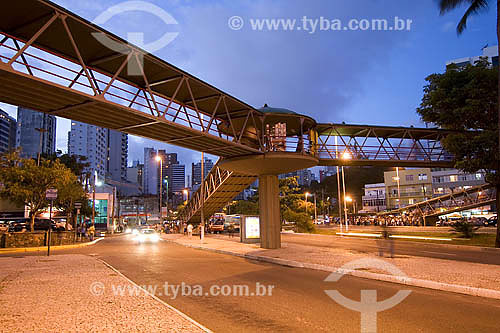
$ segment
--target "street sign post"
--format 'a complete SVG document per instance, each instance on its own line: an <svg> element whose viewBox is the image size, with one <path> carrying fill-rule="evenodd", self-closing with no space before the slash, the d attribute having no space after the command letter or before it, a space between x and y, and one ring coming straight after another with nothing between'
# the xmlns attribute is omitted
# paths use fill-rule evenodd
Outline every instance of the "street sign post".
<svg viewBox="0 0 500 333"><path fill-rule="evenodd" d="M49 214L48 230L47 245L47 256L50 256L50 246L51 240L52 214L53 201L58 198L57 197L57 189L47 189L46 192L46 199L50 200L51 201L50 205Z"/></svg>

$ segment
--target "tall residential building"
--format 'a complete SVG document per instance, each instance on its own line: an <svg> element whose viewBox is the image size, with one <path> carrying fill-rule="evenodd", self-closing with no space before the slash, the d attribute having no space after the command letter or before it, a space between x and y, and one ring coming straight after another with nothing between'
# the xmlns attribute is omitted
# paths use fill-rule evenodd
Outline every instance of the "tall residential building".
<svg viewBox="0 0 500 333"><path fill-rule="evenodd" d="M21 107L18 107L17 114L16 148L17 147L22 149L21 156L28 158L36 158L39 152L49 154L55 154L56 138L56 118L55 116L32 110Z"/></svg>
<svg viewBox="0 0 500 333"><path fill-rule="evenodd" d="M192 163L192 183L191 185L193 189L198 188L202 181L201 170L201 161L197 163ZM204 161L204 178L207 176L214 165L211 159L205 158Z"/></svg>
<svg viewBox="0 0 500 333"><path fill-rule="evenodd" d="M7 114L6 112L0 109L0 153L2 153L14 149L16 146L16 129L17 123L15 119Z"/></svg>
<svg viewBox="0 0 500 333"><path fill-rule="evenodd" d="M446 65L453 63L459 66L464 66L468 64L473 64L481 58L479 57L484 57L488 58L488 61L494 66L498 66L499 64L498 53L498 46L492 46L488 47L482 48L483 54L480 56L467 57L451 60L446 63Z"/></svg>
<svg viewBox="0 0 500 333"><path fill-rule="evenodd" d="M90 165L83 171L89 173L92 177L97 171L97 175L101 180L106 178L107 160L107 130L96 126L74 121L71 122L71 130L68 135L68 154L87 157L85 162Z"/></svg>
<svg viewBox="0 0 500 333"><path fill-rule="evenodd" d="M177 153L168 153L164 150L158 150L158 154L162 159L162 175L164 183L163 184L162 190L166 193L168 187L169 194L170 193L172 193L172 180L169 169L171 165L176 165L179 163L177 159ZM159 183L160 179L158 177L158 192L159 190ZM165 182L168 182L168 186L166 186ZM159 165L158 163L158 167L159 169Z"/></svg>
<svg viewBox="0 0 500 333"><path fill-rule="evenodd" d="M127 168L127 181L133 183L138 184L142 189L143 180L142 182L143 176L142 177L143 173L144 164L140 164L140 160L139 162L138 160L133 162L132 166Z"/></svg>
<svg viewBox="0 0 500 333"><path fill-rule="evenodd" d="M185 165L181 164L173 164L169 166L167 170L168 174L169 188L169 192L176 193L181 193L185 187Z"/></svg>
<svg viewBox="0 0 500 333"><path fill-rule="evenodd" d="M115 181L127 181L128 135L111 130L79 122L73 121L71 125L71 130L68 134L68 154L72 155L83 156L87 158L86 162L90 164L88 168L84 171L93 174L97 171L98 178L104 179L106 178Z"/></svg>
<svg viewBox="0 0 500 333"><path fill-rule="evenodd" d="M144 156L143 179L142 185L143 189L143 193L145 194L158 195L158 180L159 182L158 175L159 163L156 159L157 153L154 148L144 148Z"/></svg>
<svg viewBox="0 0 500 333"><path fill-rule="evenodd" d="M298 177L297 181L300 186L310 186L312 181L316 180L315 177L314 173L309 169L304 169L302 170L298 170L297 173L297 177Z"/></svg>
<svg viewBox="0 0 500 333"><path fill-rule="evenodd" d="M128 143L128 135L120 132L107 129L107 164L106 169L107 173L107 177L115 181L127 181Z"/></svg>

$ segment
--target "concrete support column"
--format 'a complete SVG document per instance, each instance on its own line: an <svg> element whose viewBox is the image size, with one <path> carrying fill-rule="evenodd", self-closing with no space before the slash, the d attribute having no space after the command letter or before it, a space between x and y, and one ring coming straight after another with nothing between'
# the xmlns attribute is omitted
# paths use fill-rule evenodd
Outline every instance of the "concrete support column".
<svg viewBox="0 0 500 333"><path fill-rule="evenodd" d="M276 249L281 247L280 231L280 214L279 191L279 181L277 175L261 175L259 178L259 199L260 221L260 231L261 247L267 249Z"/></svg>

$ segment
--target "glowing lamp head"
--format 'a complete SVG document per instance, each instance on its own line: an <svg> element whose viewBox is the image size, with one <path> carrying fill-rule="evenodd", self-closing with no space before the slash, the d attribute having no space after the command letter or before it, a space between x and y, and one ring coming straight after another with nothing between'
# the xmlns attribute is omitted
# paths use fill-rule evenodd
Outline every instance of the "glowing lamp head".
<svg viewBox="0 0 500 333"><path fill-rule="evenodd" d="M163 161L162 160L161 156L157 155L156 156L155 158L157 162Z"/></svg>
<svg viewBox="0 0 500 333"><path fill-rule="evenodd" d="M342 159L346 160L350 160L352 158L351 154L347 151L345 151L342 155Z"/></svg>
<svg viewBox="0 0 500 333"><path fill-rule="evenodd" d="M347 202L352 202L353 200L350 196L346 196L345 199Z"/></svg>

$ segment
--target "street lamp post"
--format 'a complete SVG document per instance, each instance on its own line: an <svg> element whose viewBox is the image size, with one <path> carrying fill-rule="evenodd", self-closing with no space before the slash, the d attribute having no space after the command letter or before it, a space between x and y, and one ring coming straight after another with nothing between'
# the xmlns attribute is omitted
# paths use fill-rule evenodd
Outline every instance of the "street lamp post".
<svg viewBox="0 0 500 333"><path fill-rule="evenodd" d="M396 167L396 178L397 184L398 200L398 209L401 208L400 193L400 182L399 171L399 167Z"/></svg>
<svg viewBox="0 0 500 333"><path fill-rule="evenodd" d="M317 222L317 210L316 197L316 193L314 193L314 220L316 224Z"/></svg>
<svg viewBox="0 0 500 333"><path fill-rule="evenodd" d="M347 233L348 231L348 224L347 207L346 196L345 177L344 167L342 164L342 183L343 187L344 203L344 207L345 225L345 229ZM351 159L351 155L347 151L342 154L342 159L347 160Z"/></svg>
<svg viewBox="0 0 500 333"><path fill-rule="evenodd" d="M204 230L205 226L204 215L204 199L205 201L204 192L204 184L205 179L204 172L204 153L202 150L201 155L201 188L200 192L201 198L200 223L201 227L200 228L200 241L203 242L204 238Z"/></svg>
<svg viewBox="0 0 500 333"><path fill-rule="evenodd" d="M93 191L93 195L92 218L92 226L96 227L95 226L95 214L96 196L96 186L101 186L99 185L103 184L98 181L98 177L97 170L95 170L94 173L94 180L92 186Z"/></svg>
<svg viewBox="0 0 500 333"><path fill-rule="evenodd" d="M308 212L307 205L308 201L307 200L308 196L312 195L308 192L306 192L305 195L305 211L306 215Z"/></svg>
<svg viewBox="0 0 500 333"><path fill-rule="evenodd" d="M339 215L339 219L340 233L342 233L342 210L341 197L340 178L339 167L337 164L336 168L336 172L338 188L338 197ZM338 160L339 156L337 140L337 136L335 136L335 143L336 157Z"/></svg>
<svg viewBox="0 0 500 333"><path fill-rule="evenodd" d="M354 202L353 198L349 196L345 196L345 201L348 202L352 203L353 207L353 215L354 213ZM348 213L348 208L346 206L345 210L347 216Z"/></svg>
<svg viewBox="0 0 500 333"><path fill-rule="evenodd" d="M159 191L159 217L160 223L161 225L162 219L162 185L163 181L162 166L162 157L158 154L156 157L156 162L157 160L160 164L160 172Z"/></svg>

